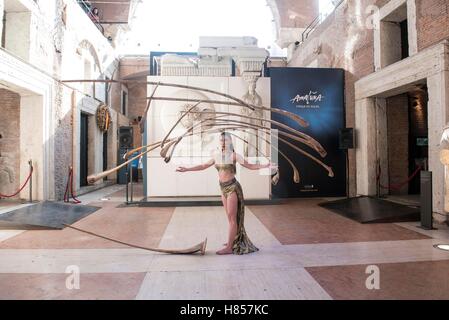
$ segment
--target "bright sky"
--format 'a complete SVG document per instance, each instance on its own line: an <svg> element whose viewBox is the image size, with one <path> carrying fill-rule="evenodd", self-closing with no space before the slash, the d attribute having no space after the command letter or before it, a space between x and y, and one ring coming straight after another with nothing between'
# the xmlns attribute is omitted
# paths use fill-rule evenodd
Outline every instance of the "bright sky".
<svg viewBox="0 0 449 320"><path fill-rule="evenodd" d="M252 36L258 39L259 46L267 49L273 57L287 56L287 52L279 47L275 42L275 25L272 12L265 0L141 0L134 15L130 20L131 31L126 35L118 49L121 54L148 54L152 51L196 52L198 48L198 41L200 36ZM324 17L334 10L333 0L319 0L319 8Z"/></svg>
<svg viewBox="0 0 449 320"><path fill-rule="evenodd" d="M275 28L272 11L267 5L265 0L147 0L143 0L136 11L135 16L131 21L132 32L128 33L124 42L119 48L120 53L135 54L147 54L151 51L187 51L196 52L198 48L198 41L200 36L253 36L259 40L259 47L263 47L270 51L271 56L286 56L286 51L280 49L275 43Z"/></svg>
<svg viewBox="0 0 449 320"><path fill-rule="evenodd" d="M330 14L334 10L335 6L333 3L335 3L338 1L328 0L319 0L319 9L321 14L323 14L323 16L326 16Z"/></svg>

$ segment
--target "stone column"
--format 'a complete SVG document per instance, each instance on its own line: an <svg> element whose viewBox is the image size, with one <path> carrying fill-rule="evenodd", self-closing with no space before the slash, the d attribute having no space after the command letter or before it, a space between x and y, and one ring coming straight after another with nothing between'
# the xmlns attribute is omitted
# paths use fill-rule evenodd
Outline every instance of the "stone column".
<svg viewBox="0 0 449 320"><path fill-rule="evenodd" d="M409 53L410 57L418 53L417 29L417 21L416 0L407 0L407 9L408 31Z"/></svg>
<svg viewBox="0 0 449 320"><path fill-rule="evenodd" d="M42 96L36 95L21 96L20 115L20 158L16 160L20 162L20 185L25 181L29 173L29 168L28 161L32 160L34 168L32 185L33 195L33 200L47 200L44 194L45 183L49 183L43 178L50 174L44 165L44 143L49 143L44 141L44 121L43 116L44 102ZM20 199L29 199L29 184L20 194Z"/></svg>
<svg viewBox="0 0 449 320"><path fill-rule="evenodd" d="M355 111L356 134L357 140L356 159L357 189L357 195L376 195L376 165L377 161L376 138L376 112L374 99L370 98L356 100Z"/></svg>
<svg viewBox="0 0 449 320"><path fill-rule="evenodd" d="M428 78L427 82L429 99L428 108L429 146L429 169L433 174L433 207L435 219L440 222L447 220L447 215L444 211L445 195L448 202L447 189L445 192L445 185L447 186L445 179L445 169L440 160L440 151L441 135L446 124L449 120L449 71L443 71Z"/></svg>

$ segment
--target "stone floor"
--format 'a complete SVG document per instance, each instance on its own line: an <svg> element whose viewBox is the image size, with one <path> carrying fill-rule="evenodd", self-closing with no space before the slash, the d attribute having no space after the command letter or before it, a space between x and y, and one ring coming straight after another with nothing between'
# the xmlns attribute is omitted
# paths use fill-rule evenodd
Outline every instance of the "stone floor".
<svg viewBox="0 0 449 320"><path fill-rule="evenodd" d="M246 207L245 224L248 235L261 251L248 255L219 256L214 253L226 242L227 222L223 207L117 208L123 203L124 186L113 186L80 197L84 204L99 205L103 208L73 225L136 245L166 248L187 248L208 239L206 255L169 255L130 248L69 229L54 231L32 230L0 230L0 299L245 299L249 300L268 299L449 299L449 253L433 248L436 243L449 243L449 228L438 225L439 230L425 231L416 227L417 223L379 224L362 225L335 214L317 205L322 199L293 200L281 205ZM369 290L367 285L373 265L379 272L379 289ZM76 277L72 270L80 270L79 289L73 287Z"/></svg>

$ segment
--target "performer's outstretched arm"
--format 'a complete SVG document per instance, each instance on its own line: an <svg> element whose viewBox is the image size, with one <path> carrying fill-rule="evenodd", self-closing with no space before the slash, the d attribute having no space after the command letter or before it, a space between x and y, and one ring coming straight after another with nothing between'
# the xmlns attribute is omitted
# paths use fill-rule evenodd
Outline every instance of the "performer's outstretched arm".
<svg viewBox="0 0 449 320"><path fill-rule="evenodd" d="M265 164L264 165L260 164L250 164L250 163L246 161L246 159L241 156L242 155L236 153L236 161L244 167L251 170L256 170L268 168L277 168L277 166L271 163Z"/></svg>
<svg viewBox="0 0 449 320"><path fill-rule="evenodd" d="M215 160L213 159L211 159L207 162L206 163L191 167L185 167L181 166L176 169L176 172L180 172L197 171L201 171L206 169L210 167L215 164Z"/></svg>

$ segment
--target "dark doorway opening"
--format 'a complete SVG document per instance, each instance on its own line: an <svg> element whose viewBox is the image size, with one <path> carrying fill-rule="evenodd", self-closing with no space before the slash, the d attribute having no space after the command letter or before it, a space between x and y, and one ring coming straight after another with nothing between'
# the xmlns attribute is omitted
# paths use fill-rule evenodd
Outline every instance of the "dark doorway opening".
<svg viewBox="0 0 449 320"><path fill-rule="evenodd" d="M428 95L427 88L425 84L416 85L410 92L387 98L388 146L388 157L389 179L388 194L392 196L405 196L410 195L409 199L419 200L420 191L420 170L428 170Z"/></svg>
<svg viewBox="0 0 449 320"><path fill-rule="evenodd" d="M409 57L409 49L408 30L408 20L403 20L405 21L400 22L401 36L401 60L405 59Z"/></svg>
<svg viewBox="0 0 449 320"><path fill-rule="evenodd" d="M88 184L87 178L88 174L88 115L81 112L80 135L80 185L81 187L89 185Z"/></svg>
<svg viewBox="0 0 449 320"><path fill-rule="evenodd" d="M424 85L409 93L409 174L411 175L420 167L427 171L429 153L428 150L428 96L427 87ZM409 194L420 194L420 180L418 174L417 178L411 180L409 184Z"/></svg>
<svg viewBox="0 0 449 320"><path fill-rule="evenodd" d="M127 114L127 99L128 95L127 92L123 91L122 94L122 104L121 108L122 114L126 116Z"/></svg>

